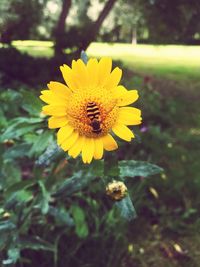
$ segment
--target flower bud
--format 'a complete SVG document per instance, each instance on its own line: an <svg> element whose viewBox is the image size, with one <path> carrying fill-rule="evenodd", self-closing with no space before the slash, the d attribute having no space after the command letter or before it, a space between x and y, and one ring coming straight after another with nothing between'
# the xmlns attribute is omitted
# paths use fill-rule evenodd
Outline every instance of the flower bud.
<svg viewBox="0 0 200 267"><path fill-rule="evenodd" d="M121 200L127 195L127 191L128 191L126 186L123 182L114 180L106 186L106 194L112 199L116 201L120 201Z"/></svg>

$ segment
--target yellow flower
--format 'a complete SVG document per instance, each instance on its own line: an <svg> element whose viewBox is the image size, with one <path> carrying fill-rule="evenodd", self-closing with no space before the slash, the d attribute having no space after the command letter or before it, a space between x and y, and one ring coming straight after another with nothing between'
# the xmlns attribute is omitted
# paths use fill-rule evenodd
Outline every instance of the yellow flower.
<svg viewBox="0 0 200 267"><path fill-rule="evenodd" d="M112 60L109 58L102 58L99 62L95 59L90 59L86 66L81 59L72 61L72 67L64 65L60 68L64 79L67 85L57 82L50 82L48 85L49 90L43 90L40 98L49 105L43 106L43 113L51 116L48 122L49 128L59 128L57 135L57 141L59 146L71 156L75 158L82 152L82 158L84 163L90 163L93 158L98 159L102 158L104 149L110 151L117 149L118 145L110 133L112 132L124 140L131 141L134 135L127 125L137 125L141 123L141 110L131 107L124 107L138 100L138 94L136 90L126 90L122 85L118 85L121 78L122 73L121 69L115 68L111 73L112 65Z"/></svg>

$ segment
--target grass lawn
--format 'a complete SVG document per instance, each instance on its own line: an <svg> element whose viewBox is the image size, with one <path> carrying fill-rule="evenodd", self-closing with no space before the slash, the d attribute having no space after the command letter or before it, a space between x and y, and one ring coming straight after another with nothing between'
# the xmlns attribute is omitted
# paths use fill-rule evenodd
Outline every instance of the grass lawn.
<svg viewBox="0 0 200 267"><path fill-rule="evenodd" d="M200 76L200 47L196 46L172 45L145 45L137 44L139 45L124 44L92 43L87 50L88 55L97 57L106 56L110 56L117 60L121 60L129 68L136 72L154 75L159 77L163 77L183 83L187 83L193 80L193 85L196 89L200 84L199 74ZM33 56L51 57L53 54L53 42L47 41L33 41L30 40L26 41L14 41L13 45L17 47L20 51L28 53Z"/></svg>
<svg viewBox="0 0 200 267"><path fill-rule="evenodd" d="M171 79L180 80L184 81L190 79L198 80L200 71L200 47L194 46L168 45L136 45L136 46L129 44L104 44L94 43L89 47L88 52L90 55L101 56L111 56L111 57L119 60L123 60L124 63L134 70L145 73L148 73L159 76L164 76Z"/></svg>

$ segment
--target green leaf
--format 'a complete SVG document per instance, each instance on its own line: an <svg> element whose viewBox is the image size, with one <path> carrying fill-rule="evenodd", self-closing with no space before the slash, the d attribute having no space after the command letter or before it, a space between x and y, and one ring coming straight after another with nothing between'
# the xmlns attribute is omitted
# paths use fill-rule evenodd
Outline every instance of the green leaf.
<svg viewBox="0 0 200 267"><path fill-rule="evenodd" d="M75 173L74 174L72 177L73 178L68 178L60 187L57 191L57 192L53 194L53 197L66 197L70 196L74 193L79 191L86 187L87 185L98 177L103 176L103 170L104 162L102 161L98 161L100 162L96 162L89 167L87 166L83 166L82 169ZM80 165L79 168L80 170Z"/></svg>
<svg viewBox="0 0 200 267"><path fill-rule="evenodd" d="M65 209L64 207L58 208L51 206L49 208L48 214L54 217L57 225L72 226L74 225L74 223L73 219Z"/></svg>
<svg viewBox="0 0 200 267"><path fill-rule="evenodd" d="M69 178L65 181L64 182L57 191L57 192L52 195L54 197L66 197L70 196L74 193L79 191L85 187L87 186L87 184L93 180L93 177L90 177L90 176L86 178L83 176L83 172L82 171L78 171L80 172L75 173L73 177L71 178Z"/></svg>
<svg viewBox="0 0 200 267"><path fill-rule="evenodd" d="M18 191L10 195L10 197L6 200L5 207L7 209L12 209L19 203L25 203L33 199L33 195L32 192L23 189L23 190Z"/></svg>
<svg viewBox="0 0 200 267"><path fill-rule="evenodd" d="M31 116L38 116L41 111L42 107L42 103L39 98L35 96L36 95L31 92L25 91L22 92L24 103L22 104L22 108L28 112Z"/></svg>
<svg viewBox="0 0 200 267"><path fill-rule="evenodd" d="M26 123L19 123L21 124L13 125L9 126L6 130L1 136L0 138L0 142L2 142L7 139L15 139L25 134L33 131L37 129L39 125L37 124L30 125Z"/></svg>
<svg viewBox="0 0 200 267"><path fill-rule="evenodd" d="M26 202L30 201L33 197L33 196L32 192L22 189L24 190L21 190L15 193L15 197L18 202Z"/></svg>
<svg viewBox="0 0 200 267"><path fill-rule="evenodd" d="M53 143L50 143L46 150L44 152L38 159L35 163L40 166L41 165L43 165L48 166L62 151L57 145L55 142L51 142Z"/></svg>
<svg viewBox="0 0 200 267"><path fill-rule="evenodd" d="M81 163L75 168L79 171L80 169L83 173L84 177L102 177L104 174L104 162L103 160L99 160L97 161L93 161L90 165L86 164L83 164L81 160Z"/></svg>
<svg viewBox="0 0 200 267"><path fill-rule="evenodd" d="M4 221L0 222L0 234L2 232L14 230L16 227L16 225L12 222L9 220Z"/></svg>
<svg viewBox="0 0 200 267"><path fill-rule="evenodd" d="M47 213L49 209L49 205L50 195L46 189L43 182L41 181L38 182L38 183L41 189L42 195L42 196L39 200L39 206L42 212L42 214L47 214Z"/></svg>
<svg viewBox="0 0 200 267"><path fill-rule="evenodd" d="M6 259L5 261L4 259L2 263L5 265L9 265L13 264L13 263L12 259Z"/></svg>
<svg viewBox="0 0 200 267"><path fill-rule="evenodd" d="M37 236L35 237L30 237L26 236L28 237L20 237L18 243L20 248L23 249L41 250L44 250L54 252L55 249L53 245Z"/></svg>
<svg viewBox="0 0 200 267"><path fill-rule="evenodd" d="M0 127L1 129L6 126L8 122L7 121L6 116L5 116L3 111L0 109Z"/></svg>
<svg viewBox="0 0 200 267"><path fill-rule="evenodd" d="M30 145L28 144L21 143L23 144L15 145L13 146L6 151L3 156L5 160L10 159L14 159L23 157L28 155L28 153L30 149Z"/></svg>
<svg viewBox="0 0 200 267"><path fill-rule="evenodd" d="M1 231L0 234L1 235L0 240L0 251L2 251L6 246L9 238L10 232L11 231L5 232L7 231Z"/></svg>
<svg viewBox="0 0 200 267"><path fill-rule="evenodd" d="M35 184L35 181L31 179L29 180L24 180L16 183L7 188L7 190L5 192L6 195L8 196L13 193L16 193L16 191L24 190L29 187Z"/></svg>
<svg viewBox="0 0 200 267"><path fill-rule="evenodd" d="M156 165L146 162L142 161L138 161L130 160L129 161L123 160L124 161L119 161L120 177L131 177L140 176L145 177L163 172L163 169L159 167Z"/></svg>
<svg viewBox="0 0 200 267"><path fill-rule="evenodd" d="M88 229L88 227L85 218L85 214L83 210L78 206L73 205L71 208L73 219L74 217L75 226L75 230L78 237L83 238L87 237L89 232Z"/></svg>
<svg viewBox="0 0 200 267"><path fill-rule="evenodd" d="M7 139L17 138L18 137L28 132L31 132L31 129L34 129L38 127L38 123L39 123L44 119L40 118L35 118L29 117L31 118L21 117L17 117L19 118L15 118L9 121L9 124L6 130L0 137L0 142L2 142Z"/></svg>
<svg viewBox="0 0 200 267"><path fill-rule="evenodd" d="M17 261L20 257L20 252L19 248L13 247L15 248L10 248L8 251L8 259L4 260L3 259L3 264L6 265L8 265L16 263Z"/></svg>
<svg viewBox="0 0 200 267"><path fill-rule="evenodd" d="M135 209L131 200L128 194L127 196L120 201L116 202L115 204L120 212L121 217L129 221L135 219L137 216Z"/></svg>
<svg viewBox="0 0 200 267"><path fill-rule="evenodd" d="M4 162L3 167L2 165L0 180L0 186L1 184L3 188L6 188L12 184L16 182L20 181L21 177L21 171L18 165L13 161L6 161L8 162Z"/></svg>
<svg viewBox="0 0 200 267"><path fill-rule="evenodd" d="M105 155L104 172L105 177L112 177L113 180L114 177L118 177L119 175L118 160L116 155L111 153L112 154L107 154ZM111 163L112 161L112 165Z"/></svg>
<svg viewBox="0 0 200 267"><path fill-rule="evenodd" d="M26 117L17 117L9 121L9 127L11 127L11 126L15 128L16 127L21 124L25 123L28 124L32 124L39 123L44 119L40 118Z"/></svg>
<svg viewBox="0 0 200 267"><path fill-rule="evenodd" d="M46 131L44 132L39 135L38 136L33 145L29 153L30 156L37 155L39 155L49 146L47 145L54 141L53 140L52 132L50 131Z"/></svg>

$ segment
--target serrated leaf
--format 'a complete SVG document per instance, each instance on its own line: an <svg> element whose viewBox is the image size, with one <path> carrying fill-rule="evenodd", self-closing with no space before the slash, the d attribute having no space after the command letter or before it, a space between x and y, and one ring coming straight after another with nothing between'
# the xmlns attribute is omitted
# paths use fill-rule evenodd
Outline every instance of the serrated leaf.
<svg viewBox="0 0 200 267"><path fill-rule="evenodd" d="M78 206L73 205L71 208L73 218L74 218L75 225L75 229L76 233L80 238L84 238L88 236L88 228L85 218L85 214L83 209L82 209Z"/></svg>
<svg viewBox="0 0 200 267"><path fill-rule="evenodd" d="M122 217L127 220L129 221L135 219L137 216L135 209L131 200L128 194L127 196L120 201L116 202L115 204L120 212L121 217Z"/></svg>
<svg viewBox="0 0 200 267"><path fill-rule="evenodd" d="M157 174L164 171L163 170L163 169L159 167L158 166L147 162L142 161L126 160L122 160L124 161L119 161L120 177L133 177L138 176L147 177L151 175Z"/></svg>

